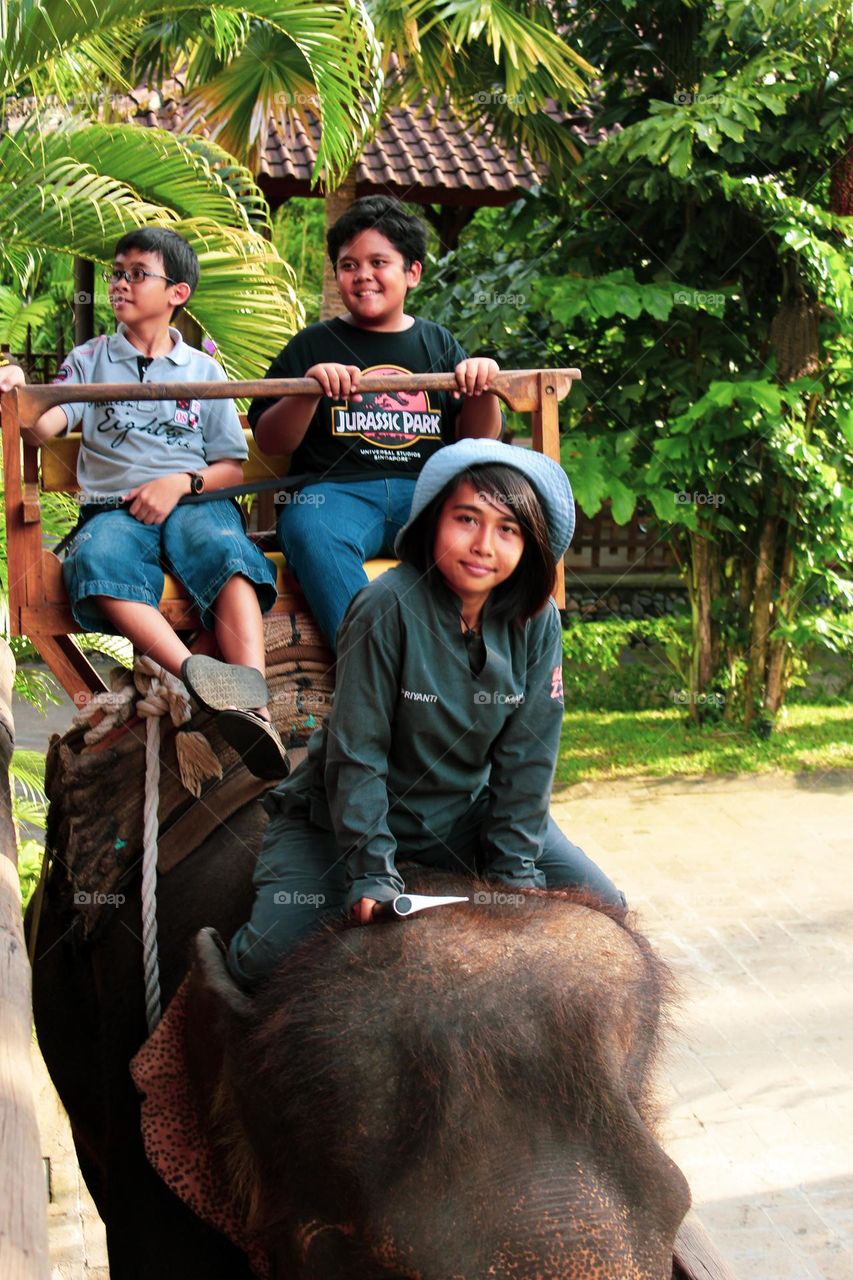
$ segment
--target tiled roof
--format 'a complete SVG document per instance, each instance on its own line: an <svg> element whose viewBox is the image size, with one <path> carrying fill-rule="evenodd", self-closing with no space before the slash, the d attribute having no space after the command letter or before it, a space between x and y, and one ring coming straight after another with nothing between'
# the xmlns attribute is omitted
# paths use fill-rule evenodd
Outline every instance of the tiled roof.
<svg viewBox="0 0 853 1280"><path fill-rule="evenodd" d="M544 167L535 165L524 151L508 149L490 137L486 125L464 126L448 107L390 108L373 141L367 143L357 164L357 195L387 193L412 202L470 206L507 204L545 177ZM257 180L273 206L289 196L309 194L319 135L318 119L309 112L304 117L270 118ZM181 125L181 106L175 99L163 101L157 93L138 93L118 105L120 113L148 125L176 131ZM591 111L579 107L564 123L580 149L599 139L591 125Z"/></svg>

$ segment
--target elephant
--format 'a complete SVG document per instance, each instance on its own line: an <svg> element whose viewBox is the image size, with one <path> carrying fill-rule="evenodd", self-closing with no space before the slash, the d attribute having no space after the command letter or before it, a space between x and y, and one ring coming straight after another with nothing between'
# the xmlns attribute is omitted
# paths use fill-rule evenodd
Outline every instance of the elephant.
<svg viewBox="0 0 853 1280"><path fill-rule="evenodd" d="M644 938L616 911L567 891L502 891L414 865L404 867L411 891L466 896L471 900L408 921L357 927L344 918L305 941L251 998L234 989L218 949L202 931L188 990L189 1061L199 1111L214 1134L248 1223L268 1252L273 1275L291 1280L669 1280L694 1274L673 1260L677 1233L689 1208L689 1187L656 1139L652 1068L669 986L667 971ZM128 1071L146 1037L138 881L128 879L99 928L86 940L74 917L73 884L59 856L50 873L35 945L32 1000L42 1055L69 1115L81 1170L107 1228L111 1280L241 1280L254 1274L243 1252L190 1211L149 1166L140 1134L140 1102ZM250 912L252 869L267 817L257 797L213 831L159 882L158 920L163 1004L168 1006L193 961L193 940L206 925L227 941ZM60 831L65 798L54 789L49 830Z"/></svg>

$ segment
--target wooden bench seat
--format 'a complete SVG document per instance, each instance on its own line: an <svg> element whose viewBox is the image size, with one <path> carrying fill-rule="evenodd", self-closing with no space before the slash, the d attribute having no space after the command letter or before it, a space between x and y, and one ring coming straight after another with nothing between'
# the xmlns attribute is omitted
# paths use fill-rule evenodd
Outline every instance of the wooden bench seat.
<svg viewBox="0 0 853 1280"><path fill-rule="evenodd" d="M103 403L115 398L115 388L109 385L21 387L1 397L8 562L9 626L12 635L27 635L71 697L101 691L105 684L71 637L77 631L63 585L60 559L44 542L41 520L41 493L78 493L76 467L81 438L78 432L51 440L40 448L22 443L20 431L52 405L75 402ZM559 460L558 406L580 374L577 369L504 371L495 378L494 391L510 409L532 415L532 447ZM311 378L246 382L121 385L122 397L143 400L182 398L239 398L315 394L319 386ZM453 390L456 384L452 374L366 376L361 386L363 392ZM258 449L250 432L244 427L248 448L243 480L248 486L287 476L291 458L266 456ZM178 631L197 631L200 620L179 583L168 578L159 609ZM271 553L276 563L279 593L275 613L291 613L306 610L303 596L279 553ZM255 496L259 529L273 528L275 522L274 487ZM369 579L377 576L394 562L376 559L365 566ZM562 604L562 579L556 595Z"/></svg>

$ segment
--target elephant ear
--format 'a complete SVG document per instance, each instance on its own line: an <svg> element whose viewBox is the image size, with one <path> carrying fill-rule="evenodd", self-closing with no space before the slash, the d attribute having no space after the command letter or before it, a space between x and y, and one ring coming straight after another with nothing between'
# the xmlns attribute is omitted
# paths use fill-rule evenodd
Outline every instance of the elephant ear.
<svg viewBox="0 0 853 1280"><path fill-rule="evenodd" d="M199 1110L213 1119L226 1067L229 1044L240 1043L248 1025L251 1003L248 997L236 986L227 969L224 945L215 929L204 928L196 935L193 946L194 954L188 980L185 1041L186 1045L186 1066L193 1094L199 1103Z"/></svg>

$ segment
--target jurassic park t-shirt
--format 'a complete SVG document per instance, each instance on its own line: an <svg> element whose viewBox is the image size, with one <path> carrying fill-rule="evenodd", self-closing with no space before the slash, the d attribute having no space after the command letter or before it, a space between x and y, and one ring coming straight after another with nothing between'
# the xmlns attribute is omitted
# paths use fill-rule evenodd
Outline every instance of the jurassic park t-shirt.
<svg viewBox="0 0 853 1280"><path fill-rule="evenodd" d="M292 457L291 474L331 481L418 475L427 459L443 445L455 442L455 419L462 405L450 392L389 392L363 395L360 401L322 397L302 442ZM360 329L340 318L311 325L296 335L273 361L266 376L270 378L301 378L314 364L332 362L356 366L372 375L431 372L451 372L466 355L459 343L440 325L418 318L407 331L377 333ZM276 400L260 397L251 403L247 417L253 430L261 414Z"/></svg>

